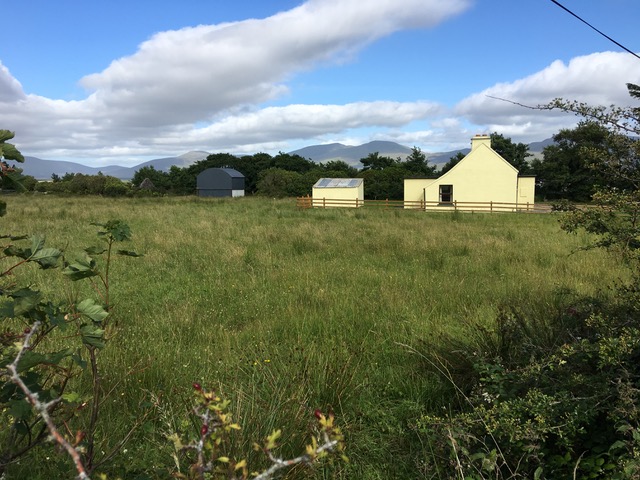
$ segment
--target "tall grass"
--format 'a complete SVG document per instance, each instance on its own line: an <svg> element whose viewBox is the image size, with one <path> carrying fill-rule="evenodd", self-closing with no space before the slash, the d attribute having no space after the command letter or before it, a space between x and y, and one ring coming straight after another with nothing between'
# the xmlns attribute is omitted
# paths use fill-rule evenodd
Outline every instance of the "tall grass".
<svg viewBox="0 0 640 480"><path fill-rule="evenodd" d="M394 210L296 210L293 200L166 198L142 199L64 198L44 197L8 197L8 215L2 219L2 233L46 233L48 245L65 247L69 256L95 241L95 228L88 224L117 218L129 223L135 237L130 248L145 254L142 259L118 258L111 270L117 332L101 355L106 390L111 391L103 410L101 435L107 445L121 438L151 404L155 409L115 463L113 472L127 478L166 478L171 461L171 445L162 436L170 430L188 427L180 421L188 412L192 381L214 388L233 401L233 409L244 429L232 447L237 455L246 455L252 443L280 426L287 433L284 455L301 450L314 408L334 410L346 432L350 464L327 470L293 472L301 478L417 478L419 469L413 461L422 454L407 425L421 411L443 404L445 391L405 345L413 346L446 332L464 338L469 322L491 324L501 305L514 305L541 316L562 304L561 292L591 294L616 279L604 252L578 250L589 242L585 235L568 235L560 231L555 215L426 213ZM37 282L50 292L68 291L70 285L37 271L26 272L23 280ZM32 478L55 478L59 460L52 459L30 464ZM82 377L75 386L90 392ZM16 465L15 478L25 472Z"/></svg>

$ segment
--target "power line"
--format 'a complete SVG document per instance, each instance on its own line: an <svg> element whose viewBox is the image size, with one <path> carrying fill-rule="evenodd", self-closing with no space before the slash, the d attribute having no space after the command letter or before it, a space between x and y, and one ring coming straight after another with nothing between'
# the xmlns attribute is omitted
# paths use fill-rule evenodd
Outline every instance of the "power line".
<svg viewBox="0 0 640 480"><path fill-rule="evenodd" d="M621 48L634 56L640 60L640 56L610 37L602 32L573 12L555 0L549 0L570 14L606 38Z"/></svg>

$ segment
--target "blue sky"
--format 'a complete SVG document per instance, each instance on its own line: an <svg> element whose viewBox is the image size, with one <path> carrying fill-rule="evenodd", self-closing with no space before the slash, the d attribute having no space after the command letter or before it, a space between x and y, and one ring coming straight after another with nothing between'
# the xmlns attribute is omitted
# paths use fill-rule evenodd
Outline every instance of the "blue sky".
<svg viewBox="0 0 640 480"><path fill-rule="evenodd" d="M540 141L577 122L572 115L528 110L492 97L533 105L561 97L597 104L630 104L624 83L640 83L640 62L548 0L292 0L176 1L154 0L91 2L79 0L26 0L5 6L0 34L0 127L17 132L14 141L24 154L97 166L116 164L131 166L149 159L195 151L246 153L288 151L318 143L358 144L373 140L391 140L429 152L440 152L468 146L472 134L496 132L521 142ZM637 0L565 0L561 3L633 51L640 51L640 38L637 34Z"/></svg>

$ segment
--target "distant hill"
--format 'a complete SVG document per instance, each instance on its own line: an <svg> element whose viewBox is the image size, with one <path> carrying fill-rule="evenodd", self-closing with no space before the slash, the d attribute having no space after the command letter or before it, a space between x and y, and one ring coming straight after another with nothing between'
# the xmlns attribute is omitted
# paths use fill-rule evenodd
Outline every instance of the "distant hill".
<svg viewBox="0 0 640 480"><path fill-rule="evenodd" d="M394 158L400 157L403 159L411 153L412 149L394 142L386 141L373 141L357 146L348 146L338 143L311 146L290 152L290 154L296 154L316 162L324 162L332 160L341 160L355 167L361 167L360 159L367 157L369 154L377 152L382 156L386 156Z"/></svg>
<svg viewBox="0 0 640 480"><path fill-rule="evenodd" d="M446 152L426 154L430 164L441 166L448 162L451 157L455 157L459 153L466 155L470 152L470 148L463 149ZM542 152L544 148L555 143L551 137L542 141L529 143L529 152L531 155L527 160L542 159Z"/></svg>
<svg viewBox="0 0 640 480"><path fill-rule="evenodd" d="M132 167L126 167L114 165L101 167L91 167L81 164L67 161L47 160L25 155L25 162L17 166L23 170L23 173L34 177L39 180L49 180L53 174L61 176L67 173L79 173L89 175L95 175L101 172L106 175L113 176L125 180L131 179L136 171L145 166L153 166L156 170L168 171L171 166L186 167L198 161L206 158L210 153L199 151L194 151L175 157L168 157L151 160Z"/></svg>
<svg viewBox="0 0 640 480"><path fill-rule="evenodd" d="M80 173L88 175L95 175L100 172L125 180L131 179L136 171L144 167L153 166L156 170L167 171L173 166L184 168L198 161L206 159L209 153L204 151L192 151L176 157L165 157L152 160L139 164L133 167L126 167L114 165L101 167L91 167L81 164L67 161L47 160L25 155L26 163L18 165L26 175L30 175L39 180L49 180L53 174L61 176L67 173ZM391 141L373 141L357 146L350 146L338 143L308 146L288 153L298 155L316 162L324 162L332 160L342 160L357 168L361 167L360 159L376 152L383 156L404 158L411 153L412 149L406 146ZM467 148L447 152L425 153L431 164L442 165L459 152L466 154L471 150ZM550 138L545 140L529 144L530 151L534 158L541 158L541 153L544 147L552 144L554 140Z"/></svg>
<svg viewBox="0 0 640 480"><path fill-rule="evenodd" d="M470 152L470 148L464 148L466 149L455 150L453 151L443 152L432 154L427 154L427 158L429 162L429 164L441 166L448 162L451 157L455 157L459 153L463 153L461 154L466 155Z"/></svg>

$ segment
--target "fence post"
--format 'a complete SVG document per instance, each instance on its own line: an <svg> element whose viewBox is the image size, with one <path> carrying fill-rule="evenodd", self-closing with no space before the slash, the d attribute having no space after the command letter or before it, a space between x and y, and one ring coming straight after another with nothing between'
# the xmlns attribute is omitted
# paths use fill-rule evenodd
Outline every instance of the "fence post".
<svg viewBox="0 0 640 480"><path fill-rule="evenodd" d="M526 210L528 213L529 209L529 202L527 202L527 206Z"/></svg>
<svg viewBox="0 0 640 480"><path fill-rule="evenodd" d="M493 206L493 203L494 202L490 201L490 213L494 212L493 211L493 207L492 209Z"/></svg>
<svg viewBox="0 0 640 480"><path fill-rule="evenodd" d="M454 201L454 211L457 211L457 201Z"/></svg>
<svg viewBox="0 0 640 480"><path fill-rule="evenodd" d="M356 197L355 201L355 205L357 209L359 205L359 198Z"/></svg>
<svg viewBox="0 0 640 480"><path fill-rule="evenodd" d="M326 197L323 197L323 208L326 208Z"/></svg>

